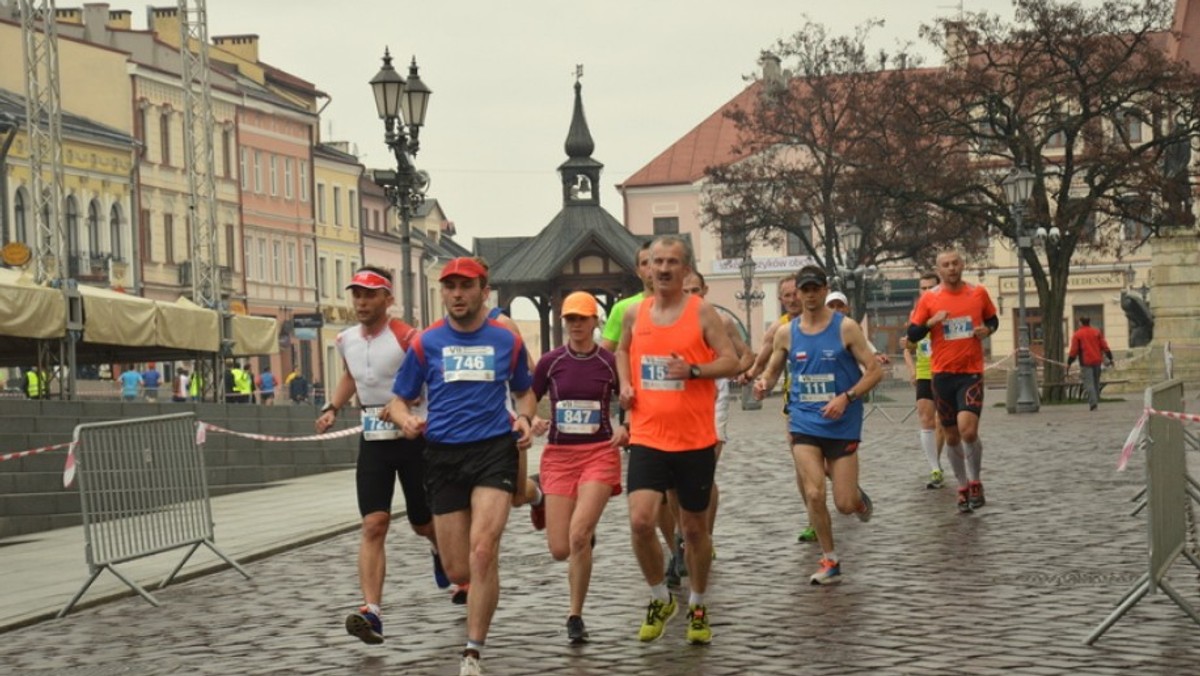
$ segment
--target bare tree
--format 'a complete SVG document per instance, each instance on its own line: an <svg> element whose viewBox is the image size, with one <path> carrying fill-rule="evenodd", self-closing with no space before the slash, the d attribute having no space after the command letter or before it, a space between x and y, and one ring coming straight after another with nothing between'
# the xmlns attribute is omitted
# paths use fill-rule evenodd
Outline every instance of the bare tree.
<svg viewBox="0 0 1200 676"><path fill-rule="evenodd" d="M906 145L929 143L913 133L891 133L885 124L893 111L902 116L913 111L913 85L903 49L895 57L870 51L866 43L879 22L864 23L850 36L830 36L822 25L809 22L791 37L778 43L763 60L779 59L789 70L764 68L764 76L752 85L757 91L750 104L727 112L739 129L739 145L733 151L738 161L708 168L704 207L705 225L732 242L781 244L788 233L797 237L807 254L822 264L831 275L844 277L852 269L896 261L920 261L930 257L929 241L960 238L960 215L909 197L888 175L897 157L916 158L921 152ZM851 224L861 231L861 243L850 261L841 236ZM857 285L851 302L859 317L865 310L866 286Z"/></svg>
<svg viewBox="0 0 1200 676"><path fill-rule="evenodd" d="M1174 37L1167 33L1174 3L1163 0L1113 0L1095 8L1046 0L1015 0L1015 22L1009 23L982 13L923 27L922 35L943 49L951 63L936 77L913 77L908 117L922 137L941 140L925 163L910 166L892 192L978 224L1016 245L1018 233L999 181L1015 166L1023 166L1037 178L1024 221L1060 235L1020 250L1036 288L1041 311L1048 382L1062 379L1064 307L1071 265L1097 253L1119 258L1162 227L1191 224L1189 145L1197 133L1200 81L1187 65L1171 59L1165 48Z"/></svg>

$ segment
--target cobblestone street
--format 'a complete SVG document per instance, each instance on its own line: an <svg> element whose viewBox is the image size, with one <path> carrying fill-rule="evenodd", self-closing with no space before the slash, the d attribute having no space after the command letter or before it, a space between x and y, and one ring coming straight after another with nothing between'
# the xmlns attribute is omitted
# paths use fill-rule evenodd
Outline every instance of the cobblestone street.
<svg viewBox="0 0 1200 676"><path fill-rule="evenodd" d="M1187 674L1200 666L1200 628L1162 594L1145 597L1092 648L1081 643L1146 568L1144 518L1130 518L1130 498L1139 490L1144 458L1136 454L1125 474L1115 471L1118 453L1141 408L1137 401L1105 403L1092 414L1085 405L1047 406L1035 415L1013 416L993 406L1004 394L992 389L981 426L988 505L970 516L956 512L953 489L925 490L926 467L918 446L916 421L900 403L868 417L862 451L862 484L875 500L873 521L833 516L845 582L817 588L807 582L820 556L818 545L795 542L803 518L776 398L758 412L731 411L731 437L718 473L722 496L716 536L717 554L708 600L715 638L708 648L685 645L682 610L659 642L641 645L635 637L649 596L632 557L624 498L613 499L600 527L594 575L585 615L592 643L574 648L565 641L566 565L552 561L523 508L513 512L502 547L502 598L483 660L489 674L1060 674ZM156 592L161 609L132 597L4 634L0 655L6 673L67 675L128 674L263 674L267 673L454 674L464 637L464 610L434 586L426 550L401 519L392 534L384 611L385 645L367 647L345 634L341 619L359 603L355 562L357 535L345 535L252 563L250 582L229 570ZM1196 571L1181 558L1170 578L1191 603L1200 605ZM281 515L262 514L263 529ZM1189 452L1193 475L1200 460Z"/></svg>

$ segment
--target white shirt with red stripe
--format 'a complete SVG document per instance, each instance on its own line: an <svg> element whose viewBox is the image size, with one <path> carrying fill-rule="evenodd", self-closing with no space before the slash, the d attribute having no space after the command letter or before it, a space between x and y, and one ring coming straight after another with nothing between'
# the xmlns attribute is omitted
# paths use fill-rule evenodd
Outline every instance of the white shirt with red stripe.
<svg viewBox="0 0 1200 676"><path fill-rule="evenodd" d="M384 406L393 398L392 389L397 372L407 352L408 346L417 333L415 329L399 319L390 319L381 331L373 335L367 335L365 326L360 325L346 329L337 336L336 343L346 368L355 381L359 403L364 407Z"/></svg>

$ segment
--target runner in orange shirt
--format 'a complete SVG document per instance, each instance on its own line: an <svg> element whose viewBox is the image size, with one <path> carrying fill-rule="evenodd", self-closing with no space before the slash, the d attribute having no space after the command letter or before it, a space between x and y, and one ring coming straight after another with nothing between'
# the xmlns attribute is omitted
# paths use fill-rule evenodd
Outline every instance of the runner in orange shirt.
<svg viewBox="0 0 1200 676"><path fill-rule="evenodd" d="M961 254L953 249L938 254L936 268L942 283L920 296L911 316L906 338L914 344L930 334L933 353L931 358L932 386L936 409L945 434L945 450L958 482L958 508L960 512L970 512L985 505L984 489L980 479L982 451L978 428L984 397L984 365L982 340L993 334L998 327L997 311L985 287L964 282L962 278L964 264Z"/></svg>
<svg viewBox="0 0 1200 676"><path fill-rule="evenodd" d="M668 590L656 528L663 493L674 488L680 505L680 527L684 535L690 589L687 642L706 645L712 639L705 599L713 545L707 527L707 513L715 467L715 379L735 376L739 367L736 353L716 310L701 298L684 294L684 279L693 269L693 255L686 240L670 234L657 239L651 248L654 293L625 312L617 355L621 405L630 411L630 440L627 483L633 549L652 596L638 638L649 642L661 637L667 621L677 612L676 600Z"/></svg>

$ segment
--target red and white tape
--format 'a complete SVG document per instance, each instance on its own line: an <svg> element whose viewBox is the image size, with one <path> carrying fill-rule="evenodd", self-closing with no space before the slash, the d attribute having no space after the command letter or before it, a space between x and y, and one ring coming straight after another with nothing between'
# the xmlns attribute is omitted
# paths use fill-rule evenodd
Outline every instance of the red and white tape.
<svg viewBox="0 0 1200 676"><path fill-rule="evenodd" d="M358 435L362 430L361 425L324 434L297 436L285 436L238 432L220 427L210 423L200 422L197 427L196 444L204 444L206 439L206 431L212 431L255 440L277 442L304 441L321 441Z"/></svg>
<svg viewBox="0 0 1200 676"><path fill-rule="evenodd" d="M0 462L26 457L42 453L71 447L75 445L75 441L59 444L51 445L18 452L9 453L0 455Z"/></svg>
<svg viewBox="0 0 1200 676"><path fill-rule="evenodd" d="M1011 358L1015 356L1016 352L1015 351L1006 355L1002 358L995 362L989 365L986 365L984 369L985 371L993 369L998 367L1002 364L1007 361Z"/></svg>
<svg viewBox="0 0 1200 676"><path fill-rule="evenodd" d="M1162 411L1146 407L1138 418L1123 447L1117 467L1118 471L1124 471L1131 456L1144 430L1150 415L1155 415L1185 422L1200 422L1200 415L1197 415L1171 411Z"/></svg>

